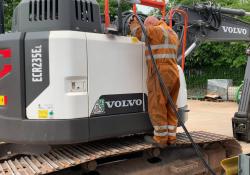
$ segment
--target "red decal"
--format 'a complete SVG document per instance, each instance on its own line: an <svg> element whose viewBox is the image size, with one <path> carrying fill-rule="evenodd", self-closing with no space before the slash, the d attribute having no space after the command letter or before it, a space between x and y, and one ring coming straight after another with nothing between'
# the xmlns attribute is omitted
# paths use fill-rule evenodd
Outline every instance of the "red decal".
<svg viewBox="0 0 250 175"><path fill-rule="evenodd" d="M4 105L7 105L8 103L8 97L6 96L4 96Z"/></svg>
<svg viewBox="0 0 250 175"><path fill-rule="evenodd" d="M2 78L12 71L12 65L6 64L5 63L4 67L0 72L0 78Z"/></svg>
<svg viewBox="0 0 250 175"><path fill-rule="evenodd" d="M4 50L0 50L0 54L3 55L4 58L9 58L13 55L12 54L10 49L6 49Z"/></svg>
<svg viewBox="0 0 250 175"><path fill-rule="evenodd" d="M1 79L6 76L6 75L12 71L12 65L8 64L4 64L4 66L2 70L0 70L0 79ZM0 55L2 55L4 59L7 59L11 57L12 55L12 53L10 49L3 49L5 50L0 50Z"/></svg>

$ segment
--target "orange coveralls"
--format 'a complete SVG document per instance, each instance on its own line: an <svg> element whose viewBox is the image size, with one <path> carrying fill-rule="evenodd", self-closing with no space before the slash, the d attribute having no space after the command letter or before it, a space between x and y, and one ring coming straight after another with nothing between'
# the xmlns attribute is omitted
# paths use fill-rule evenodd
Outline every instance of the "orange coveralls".
<svg viewBox="0 0 250 175"><path fill-rule="evenodd" d="M179 74L177 66L177 54L179 43L178 36L164 21L160 21L158 25L154 26L149 26L146 28L147 34L157 66L165 84L168 88L170 94L176 105L176 102L178 97L180 84L179 79ZM152 61L148 50L146 46L145 56L147 60L148 72L147 82L148 94L148 110L151 121L154 128L154 139L157 143L164 144L173 142L176 140L177 120L176 116L174 112L168 104L168 101L164 94L162 90L157 76L154 70ZM132 21L130 26L131 34L137 37L139 40L144 41L145 37L137 20Z"/></svg>

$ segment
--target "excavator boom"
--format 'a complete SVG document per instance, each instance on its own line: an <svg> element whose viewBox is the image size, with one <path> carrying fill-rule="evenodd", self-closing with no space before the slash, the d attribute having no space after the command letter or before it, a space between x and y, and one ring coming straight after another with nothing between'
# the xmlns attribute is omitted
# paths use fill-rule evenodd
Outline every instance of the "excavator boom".
<svg viewBox="0 0 250 175"><path fill-rule="evenodd" d="M197 4L192 7L180 6L179 9L183 10L187 13L188 17L188 26L187 41L187 45L186 56L188 55L198 47L200 43L207 42L226 42L243 41L250 42L250 23L245 22L235 17L235 15L240 16L249 16L249 12L245 12L244 10L231 9L227 8L217 8L213 6L210 6L202 4ZM177 13L174 17L175 22L174 29L179 35L181 39L183 36L183 31L184 19L180 17ZM179 57L178 61L181 62L181 50L179 53Z"/></svg>

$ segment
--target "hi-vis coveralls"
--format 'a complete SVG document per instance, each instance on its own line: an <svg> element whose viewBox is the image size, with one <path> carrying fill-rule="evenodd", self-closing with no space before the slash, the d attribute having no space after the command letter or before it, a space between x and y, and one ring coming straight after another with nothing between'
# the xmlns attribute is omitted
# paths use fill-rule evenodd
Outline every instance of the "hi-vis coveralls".
<svg viewBox="0 0 250 175"><path fill-rule="evenodd" d="M176 105L180 85L179 78L179 74L177 66L177 54L179 43L178 37L176 33L163 21L159 21L157 25L150 25L146 27L147 34L157 66L165 84L168 88L170 94ZM175 114L168 103L168 101L164 94L162 90L157 76L154 70L152 61L148 50L146 46L145 56L147 60L148 72L147 82L148 94L148 106L149 114L152 124L154 128L154 136L153 138L157 143L162 144L170 143L170 144L176 140L177 119ZM131 34L137 37L139 40L144 41L145 37L142 32L141 28L137 20L133 20L130 25Z"/></svg>

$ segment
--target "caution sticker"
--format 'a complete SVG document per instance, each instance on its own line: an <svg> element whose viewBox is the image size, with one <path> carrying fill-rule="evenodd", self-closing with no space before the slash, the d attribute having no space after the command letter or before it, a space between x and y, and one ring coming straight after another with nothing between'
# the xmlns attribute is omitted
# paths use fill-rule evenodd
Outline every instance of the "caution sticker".
<svg viewBox="0 0 250 175"><path fill-rule="evenodd" d="M7 104L7 96L0 96L0 106L6 106Z"/></svg>
<svg viewBox="0 0 250 175"><path fill-rule="evenodd" d="M38 107L38 118L41 119L53 119L54 117L54 109L52 104L39 104Z"/></svg>
<svg viewBox="0 0 250 175"><path fill-rule="evenodd" d="M39 110L38 113L38 117L41 119L47 119L49 115L49 111L47 110Z"/></svg>

